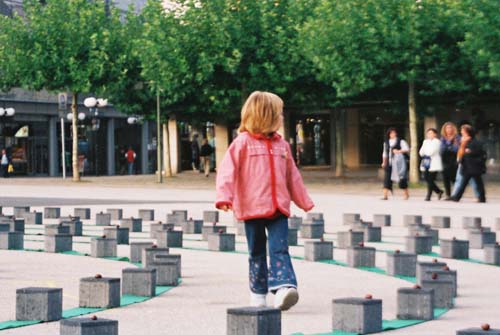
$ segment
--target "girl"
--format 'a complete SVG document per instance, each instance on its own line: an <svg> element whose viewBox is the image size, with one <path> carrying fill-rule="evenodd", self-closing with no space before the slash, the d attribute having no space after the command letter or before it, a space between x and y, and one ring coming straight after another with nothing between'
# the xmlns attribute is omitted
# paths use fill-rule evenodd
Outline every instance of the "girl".
<svg viewBox="0 0 500 335"><path fill-rule="evenodd" d="M382 156L382 168L384 168L384 181L383 196L382 200L387 200L389 192L393 193L393 181L398 182L399 188L403 190L405 200L408 200L409 196L408 187L408 154L410 149L406 141L398 136L396 129L391 127L387 131Z"/></svg>
<svg viewBox="0 0 500 335"><path fill-rule="evenodd" d="M457 154L460 143L460 139L458 135L458 131L456 125L451 122L446 122L441 129L441 155L443 166L443 172L442 170L443 179L446 195L446 200L449 200L451 193L451 183L455 183L457 172L458 165L457 160Z"/></svg>
<svg viewBox="0 0 500 335"><path fill-rule="evenodd" d="M314 205L305 188L302 179L291 154L290 146L277 132L283 121L283 102L276 94L256 91L251 94L242 108L239 134L230 146L217 172L216 187L216 207L225 211L232 209L237 219L244 221L249 253L250 305L257 307L266 307L266 296L268 292L275 294L274 306L286 311L298 302L297 282L288 250L288 222L287 218L290 214L290 202L294 201L296 205L306 211L311 210ZM269 238L269 249L270 263L268 268L266 253L267 238Z"/></svg>
<svg viewBox="0 0 500 335"><path fill-rule="evenodd" d="M420 169L425 175L425 179L427 183L427 195L424 201L430 201L433 191L438 195L438 200L440 200L444 192L437 186L435 182L438 172L443 170L442 161L440 153L441 145L441 141L439 140L437 130L433 128L429 128L426 133L427 139L425 139L419 152L419 154L422 158Z"/></svg>

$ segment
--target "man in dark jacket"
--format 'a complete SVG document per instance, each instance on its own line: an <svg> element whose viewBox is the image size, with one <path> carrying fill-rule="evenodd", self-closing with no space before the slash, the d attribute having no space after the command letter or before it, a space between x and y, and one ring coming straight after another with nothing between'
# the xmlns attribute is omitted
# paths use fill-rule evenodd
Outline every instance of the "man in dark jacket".
<svg viewBox="0 0 500 335"><path fill-rule="evenodd" d="M470 180L472 179L476 182L479 194L479 202L486 202L485 191L482 175L486 173L486 154L481 143L475 138L475 130L469 125L465 125L461 127L462 141L458 153L458 157L462 167L461 172L463 176L463 181L456 193L452 198L453 201L460 201Z"/></svg>

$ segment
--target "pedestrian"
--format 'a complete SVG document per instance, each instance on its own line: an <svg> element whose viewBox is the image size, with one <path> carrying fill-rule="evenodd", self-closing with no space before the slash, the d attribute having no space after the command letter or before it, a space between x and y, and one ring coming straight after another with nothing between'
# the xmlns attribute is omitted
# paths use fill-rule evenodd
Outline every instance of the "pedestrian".
<svg viewBox="0 0 500 335"><path fill-rule="evenodd" d="M9 166L10 162L6 149L2 149L1 153L0 166L0 170L4 178L8 178L9 176Z"/></svg>
<svg viewBox="0 0 500 335"><path fill-rule="evenodd" d="M461 128L461 135L462 135L460 147L458 151L458 157L461 167L462 181L457 193L452 196L451 200L459 202L470 180L473 179L477 186L477 190L479 194L478 201L482 203L486 202L485 190L482 175L486 173L486 153L482 145L475 137L475 131L471 125L463 125Z"/></svg>
<svg viewBox="0 0 500 335"><path fill-rule="evenodd" d="M441 142L438 136L437 130L433 128L429 128L426 132L426 138L423 142L422 146L420 149L419 154L422 158L420 166L421 172L424 172L425 179L427 183L427 193L425 201L430 201L433 192L436 192L439 201L444 193L435 183L438 172L443 171L443 166L440 152L441 148Z"/></svg>
<svg viewBox="0 0 500 335"><path fill-rule="evenodd" d="M136 158L136 154L132 147L129 147L127 153L126 151L125 157L127 161L128 167L128 174L130 175L134 174L134 163Z"/></svg>
<svg viewBox="0 0 500 335"><path fill-rule="evenodd" d="M200 154L200 150L198 140L198 134L194 134L193 137L191 144L191 149L192 167L193 171L198 171L199 169Z"/></svg>
<svg viewBox="0 0 500 335"><path fill-rule="evenodd" d="M127 170L127 164L128 164L127 160L127 156L125 147L121 147L119 153L119 157L118 161L119 165L119 174L121 175L125 175Z"/></svg>
<svg viewBox="0 0 500 335"><path fill-rule="evenodd" d="M457 168L458 170L457 154L460 144L460 139L457 128L455 124L451 122L446 122L441 129L441 149L440 149L443 166L442 176L445 190L446 198L445 200L449 200L451 196L451 184L456 182Z"/></svg>
<svg viewBox="0 0 500 335"><path fill-rule="evenodd" d="M205 176L209 178L211 156L213 152L213 147L209 144L207 139L205 137L202 142L201 150L200 151L200 155L204 169Z"/></svg>
<svg viewBox="0 0 500 335"><path fill-rule="evenodd" d="M396 129L392 127L386 131L386 137L383 148L382 159L382 166L384 169L383 200L388 200L388 193L393 194L393 182L397 182L400 189L403 190L405 200L409 200L408 181L408 164L409 158L408 154L410 150L408 143L403 139L399 137Z"/></svg>
<svg viewBox="0 0 500 335"><path fill-rule="evenodd" d="M237 219L244 221L249 254L250 305L256 307L265 307L267 292L274 294L274 307L286 311L298 302L297 282L288 249L288 219L291 201L306 212L315 207L306 190L301 176L295 164L289 145L277 132L283 121L283 101L276 94L256 91L251 94L242 108L239 134L230 146L217 172L216 187L216 207L225 211L233 209ZM268 243L270 262L268 267L266 253Z"/></svg>

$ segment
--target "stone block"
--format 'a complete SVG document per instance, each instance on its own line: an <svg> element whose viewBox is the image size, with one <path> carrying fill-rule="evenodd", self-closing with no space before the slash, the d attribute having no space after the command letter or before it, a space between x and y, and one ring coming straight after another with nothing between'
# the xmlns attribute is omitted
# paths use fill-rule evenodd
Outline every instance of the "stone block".
<svg viewBox="0 0 500 335"><path fill-rule="evenodd" d="M148 267L156 270L156 285L163 286L177 286L180 277L179 268L179 260L172 258L162 258L156 257L153 263L148 266Z"/></svg>
<svg viewBox="0 0 500 335"><path fill-rule="evenodd" d="M374 214L373 217L373 226L376 227L386 227L391 226L391 215L381 214Z"/></svg>
<svg viewBox="0 0 500 335"><path fill-rule="evenodd" d="M42 225L43 223L43 214L40 212L32 211L34 212L24 212L22 215L23 220L24 218L25 224L32 225Z"/></svg>
<svg viewBox="0 0 500 335"><path fill-rule="evenodd" d="M75 221L62 221L60 225L65 226L69 228L69 234L75 236L83 236L83 225L81 221L79 219L78 221L74 220Z"/></svg>
<svg viewBox="0 0 500 335"><path fill-rule="evenodd" d="M10 224L8 223L0 223L0 232L9 232L10 230Z"/></svg>
<svg viewBox="0 0 500 335"><path fill-rule="evenodd" d="M317 213L319 212L312 213L310 212L306 214L306 219L307 221L311 221L315 220L324 221L324 217L323 213Z"/></svg>
<svg viewBox="0 0 500 335"><path fill-rule="evenodd" d="M409 236L419 235L424 236L428 236L432 237L432 245L438 245L439 243L439 230L435 229L431 229L430 226L422 225L416 226L418 225L409 225L408 230Z"/></svg>
<svg viewBox="0 0 500 335"><path fill-rule="evenodd" d="M288 224L289 228L296 229L300 229L301 225L302 225L303 219L304 218L300 217L294 215L288 218Z"/></svg>
<svg viewBox="0 0 500 335"><path fill-rule="evenodd" d="M30 211L30 207L28 206L14 206L13 209L13 214L14 218L22 218L22 214Z"/></svg>
<svg viewBox="0 0 500 335"><path fill-rule="evenodd" d="M404 215L403 218L403 226L416 225L421 225L422 223L422 216L420 215Z"/></svg>
<svg viewBox="0 0 500 335"><path fill-rule="evenodd" d="M494 228L495 226L495 231L500 231L500 218L496 218L495 220L495 224Z"/></svg>
<svg viewBox="0 0 500 335"><path fill-rule="evenodd" d="M219 221L219 212L217 211L203 211L203 222L208 223L218 223Z"/></svg>
<svg viewBox="0 0 500 335"><path fill-rule="evenodd" d="M0 231L0 249L5 250L20 250L24 249L24 234L20 232L19 232Z"/></svg>
<svg viewBox="0 0 500 335"><path fill-rule="evenodd" d="M363 237L365 242L381 242L382 236L382 234L381 227L374 227L370 225L372 224L368 224L363 227L364 228L358 230L354 229L352 230L364 232L363 233Z"/></svg>
<svg viewBox="0 0 500 335"><path fill-rule="evenodd" d="M343 216L343 224L345 225L349 225L353 223L357 223L361 222L361 215L357 213L344 213Z"/></svg>
<svg viewBox="0 0 500 335"><path fill-rule="evenodd" d="M437 277L435 278L437 279L425 280L422 281L422 287L426 289L434 289L434 304L435 308L454 308L454 293L453 282L450 280L444 280Z"/></svg>
<svg viewBox="0 0 500 335"><path fill-rule="evenodd" d="M155 296L156 280L156 270L149 268L127 268L122 270L122 294L125 295L144 296L151 297Z"/></svg>
<svg viewBox="0 0 500 335"><path fill-rule="evenodd" d="M203 221L201 220L197 220L189 219L191 220L184 221L181 223L182 231L186 234L200 234L202 233Z"/></svg>
<svg viewBox="0 0 500 335"><path fill-rule="evenodd" d="M483 249L486 245L495 244L496 242L496 233L494 232L475 231L471 231L469 234L469 247L472 249Z"/></svg>
<svg viewBox="0 0 500 335"><path fill-rule="evenodd" d="M359 246L355 246L347 248L347 262L348 266L353 267L375 267L376 249L371 247Z"/></svg>
<svg viewBox="0 0 500 335"><path fill-rule="evenodd" d="M181 255L179 254L154 254L153 259L153 264L157 262L168 262L172 263L172 262L177 264L178 276L179 278L182 277L182 270Z"/></svg>
<svg viewBox="0 0 500 335"><path fill-rule="evenodd" d="M142 251L147 248L151 248L153 246L153 242L131 242L130 245L130 253L129 258L131 263L138 263L142 261Z"/></svg>
<svg viewBox="0 0 500 335"><path fill-rule="evenodd" d="M97 226L107 226L111 225L111 221L112 215L111 213L105 213L99 212L101 213L97 213L95 218L95 222Z"/></svg>
<svg viewBox="0 0 500 335"><path fill-rule="evenodd" d="M16 290L16 321L33 321L37 320L46 322L60 320L62 317L62 288L51 288L29 287Z"/></svg>
<svg viewBox="0 0 500 335"><path fill-rule="evenodd" d="M457 289L458 285L457 280L457 271L451 270L447 267L442 268L444 269L434 270L430 270L426 271L423 280L432 280L432 276L435 274L437 275L439 279L447 281L451 281L453 285L453 289L454 297L457 297Z"/></svg>
<svg viewBox="0 0 500 335"><path fill-rule="evenodd" d="M296 229L289 228L288 231L288 245L291 246L297 246L298 244L298 230Z"/></svg>
<svg viewBox="0 0 500 335"><path fill-rule="evenodd" d="M167 223L169 224L173 224L176 226L180 226L182 222L186 221L186 219L184 219L184 214L180 213L176 214L170 213L172 214L167 214Z"/></svg>
<svg viewBox="0 0 500 335"><path fill-rule="evenodd" d="M480 328L470 328L456 331L456 335L500 335L500 329L494 329L490 328L486 330L482 327Z"/></svg>
<svg viewBox="0 0 500 335"><path fill-rule="evenodd" d="M213 233L208 235L208 249L212 251L234 251L235 249L235 236L234 234L222 233Z"/></svg>
<svg viewBox="0 0 500 335"><path fill-rule="evenodd" d="M111 220L121 220L123 217L123 210L118 208L108 208L106 211L106 213L111 214Z"/></svg>
<svg viewBox="0 0 500 335"><path fill-rule="evenodd" d="M25 232L25 220L22 218L13 218L6 221L9 225L10 228L8 229L12 232L19 232L24 234Z"/></svg>
<svg viewBox="0 0 500 335"><path fill-rule="evenodd" d="M465 229L477 229L481 228L482 224L482 218L480 217L463 217L462 220L462 227Z"/></svg>
<svg viewBox="0 0 500 335"><path fill-rule="evenodd" d="M60 322L60 335L118 335L118 321L100 318L72 318L70 319L65 319Z"/></svg>
<svg viewBox="0 0 500 335"><path fill-rule="evenodd" d="M313 220L311 221L304 221L300 227L301 235L302 238L315 239L322 238L324 233L324 222L322 221L317 220Z"/></svg>
<svg viewBox="0 0 500 335"><path fill-rule="evenodd" d="M72 251L72 236L68 234L58 234L54 235L46 235L44 243L45 247L45 252L56 253L70 251Z"/></svg>
<svg viewBox="0 0 500 335"><path fill-rule="evenodd" d="M355 231L349 230L351 231L342 232L338 232L337 237L337 248L344 249L354 246L356 246L363 242L364 242L364 233L362 232Z"/></svg>
<svg viewBox="0 0 500 335"><path fill-rule="evenodd" d="M220 231L222 231L224 233L228 232L227 231L227 227L226 226L210 225L204 225L202 228L202 240L206 241L207 239L208 241L208 235L213 233L217 233Z"/></svg>
<svg viewBox="0 0 500 335"><path fill-rule="evenodd" d="M332 329L337 331L350 332L360 334L376 333L382 331L382 300L376 299L346 298L333 300L332 317Z"/></svg>
<svg viewBox="0 0 500 335"><path fill-rule="evenodd" d="M154 209L139 209L138 214L138 218L139 218L143 221L154 221L155 219L155 213Z"/></svg>
<svg viewBox="0 0 500 335"><path fill-rule="evenodd" d="M427 254L432 252L433 238L430 236L423 236L419 234L411 236L405 236L405 249L408 253L417 254Z"/></svg>
<svg viewBox="0 0 500 335"><path fill-rule="evenodd" d="M418 287L416 288L402 288L398 289L397 304L397 319L406 320L434 320L434 291L431 289L427 289Z"/></svg>
<svg viewBox="0 0 500 335"><path fill-rule="evenodd" d="M181 231L167 230L168 231L158 232L157 235L157 241L158 247L167 248L173 247L174 248L182 248L183 244L183 232Z"/></svg>
<svg viewBox="0 0 500 335"><path fill-rule="evenodd" d="M448 265L444 262L440 262L435 259L434 261L430 262L417 262L416 271L416 273L417 283L421 285L425 275L426 275L426 272L434 270L440 270L447 266Z"/></svg>
<svg viewBox="0 0 500 335"><path fill-rule="evenodd" d="M433 228L442 229L447 229L451 227L451 218L447 216L432 216L432 220L431 225Z"/></svg>
<svg viewBox="0 0 500 335"><path fill-rule="evenodd" d="M61 209L58 207L45 207L44 210L44 218L49 219L55 219L59 218L61 213Z"/></svg>
<svg viewBox="0 0 500 335"><path fill-rule="evenodd" d="M91 209L89 208L74 208L74 216L80 217L81 220L90 220L91 218Z"/></svg>
<svg viewBox="0 0 500 335"><path fill-rule="evenodd" d="M122 220L120 222L120 226L124 228L129 228L129 232L142 232L142 219L138 218L134 218L133 217L129 218L122 218Z"/></svg>
<svg viewBox="0 0 500 335"><path fill-rule="evenodd" d="M304 246L305 259L309 261L329 260L333 260L333 242L323 241L305 241Z"/></svg>
<svg viewBox="0 0 500 335"><path fill-rule="evenodd" d="M243 221L238 221L235 223L236 227L236 234L239 236L245 236L246 238L245 222Z"/></svg>
<svg viewBox="0 0 500 335"><path fill-rule="evenodd" d="M110 239L114 239L116 240L118 245L127 244L129 244L129 229L127 228L122 227L118 226L113 226L111 227L106 227L103 229L104 233L105 236Z"/></svg>
<svg viewBox="0 0 500 335"><path fill-rule="evenodd" d="M156 247L152 246L154 247L150 247L144 248L142 250L141 259L142 267L145 268L149 267L150 265L154 263L155 257L159 255L169 255L169 249L167 248L160 248Z"/></svg>
<svg viewBox="0 0 500 335"><path fill-rule="evenodd" d="M415 254L396 251L395 253L386 253L386 270L388 275L393 276L401 276L416 277L416 271L417 255Z"/></svg>
<svg viewBox="0 0 500 335"><path fill-rule="evenodd" d="M281 335L281 311L278 309L263 307L244 307L242 308L232 308L227 310L227 328L226 335Z"/></svg>
<svg viewBox="0 0 500 335"><path fill-rule="evenodd" d="M116 239L113 239L100 237L98 238L91 238L91 256L99 258L106 257L117 257L117 243Z"/></svg>
<svg viewBox="0 0 500 335"><path fill-rule="evenodd" d="M449 240L441 239L440 242L441 253L441 257L447 258L458 259L469 259L469 241L454 239Z"/></svg>
<svg viewBox="0 0 500 335"><path fill-rule="evenodd" d="M79 307L94 308L112 308L120 306L121 289L120 284L120 278L105 278L98 275L94 277L89 277L80 279L79 292Z"/></svg>
<svg viewBox="0 0 500 335"><path fill-rule="evenodd" d="M500 265L500 247L497 243L492 245L486 245L484 248L484 259L485 263L496 265Z"/></svg>
<svg viewBox="0 0 500 335"><path fill-rule="evenodd" d="M59 219L59 223L67 221L81 221L81 217L80 216L76 216L70 215L68 216L60 216Z"/></svg>
<svg viewBox="0 0 500 335"><path fill-rule="evenodd" d="M165 224L161 222L159 223L154 223L150 224L150 238L156 239L157 238L157 234L158 232L162 232L170 229L174 230L174 224Z"/></svg>
<svg viewBox="0 0 500 335"><path fill-rule="evenodd" d="M70 228L69 226L65 226L62 224L48 224L44 226L44 235L48 236L60 234L70 234Z"/></svg>

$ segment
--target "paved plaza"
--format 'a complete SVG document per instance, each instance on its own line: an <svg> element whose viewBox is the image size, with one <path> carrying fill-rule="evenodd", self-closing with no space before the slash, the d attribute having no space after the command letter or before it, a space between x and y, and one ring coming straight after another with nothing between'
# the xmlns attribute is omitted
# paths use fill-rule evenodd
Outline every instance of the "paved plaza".
<svg viewBox="0 0 500 335"><path fill-rule="evenodd" d="M120 335L146 334L226 334L226 309L248 305L248 286L246 244L244 236L237 236L236 252L208 252L206 241L201 241L201 235L184 234L184 248L171 248L171 253L182 254L182 283L171 290L144 302L94 313L99 317L119 320ZM77 185L50 179L12 180L0 184L1 200L4 214L12 214L12 206L31 206L32 210L42 211L45 206L60 206L62 215L72 214L74 207L90 207L93 215L108 208L123 208L124 217L136 216L140 208L155 209L155 220L165 220L167 214L176 209L188 209L188 217L201 218L203 210L213 210L214 193L212 179L204 180L195 175L187 174L168 185L159 186L144 179L111 178L100 181L96 178ZM413 197L407 202L398 197L390 201L379 201L379 185L372 181L321 185L310 178L309 182L311 195L316 205L314 212L323 212L325 219L325 240L337 241L337 231L345 231L349 228L342 223L343 213L359 213L364 220L371 220L374 214L391 214L393 226L382 228L382 243L366 243L377 248L376 267L385 268L387 250L403 249L404 238L408 230L403 225L403 214L423 214L424 223L429 223L432 216L451 216L451 229L440 229L440 238L468 238L461 222L463 216L481 216L485 227L494 227L494 219L499 216L500 201L494 190L486 204L476 204L469 196L461 204L442 201L423 202L423 190L412 191ZM290 248L299 283L300 301L292 310L282 313L282 334L331 334L332 312L332 298L363 297L368 293L383 301L383 320L396 320L397 288L414 286L410 282L383 274L330 264L304 261L303 239L299 239L299 245ZM121 269L131 267L131 263L71 255L9 250L0 250L0 321L15 320L16 288L35 286L63 288L63 310L78 307L78 287L80 278L101 274L107 277L121 277ZM451 335L458 329L478 326L489 322L493 328L500 328L500 267L466 261L446 259L448 266L458 272L458 296L455 300L455 306L436 320L392 331L387 334ZM92 220L84 220L84 236L73 238L73 250L89 254L91 236L102 236L103 228L94 225ZM59 321L0 331L0 335L23 334L54 335L59 333ZM43 229L36 225L26 225L25 249L43 249ZM149 222L145 220L143 233L130 233L130 241L149 241ZM220 224L228 226L229 232L237 232L231 213L221 213ZM346 262L346 250L334 249L334 260ZM483 250L471 249L470 259L483 261ZM129 245L118 245L118 256L129 257ZM294 207L292 212L300 217L306 215ZM57 223L57 219L44 219L44 224ZM431 260L436 256L419 256L419 260ZM441 249L436 245L432 251L439 253Z"/></svg>

